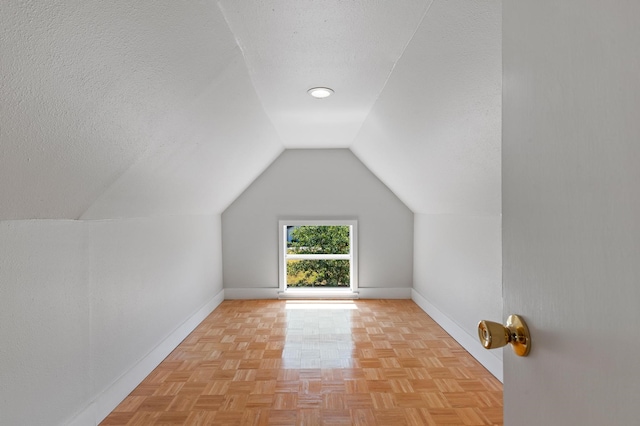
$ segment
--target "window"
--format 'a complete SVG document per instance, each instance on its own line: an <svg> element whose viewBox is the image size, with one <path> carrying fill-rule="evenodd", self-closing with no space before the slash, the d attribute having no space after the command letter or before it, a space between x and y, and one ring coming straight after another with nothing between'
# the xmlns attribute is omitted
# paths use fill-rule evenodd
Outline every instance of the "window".
<svg viewBox="0 0 640 426"><path fill-rule="evenodd" d="M296 221L279 221L280 263L280 287L282 291L311 289L323 291L355 291L357 286L356 247L357 221L349 220L334 220Z"/></svg>

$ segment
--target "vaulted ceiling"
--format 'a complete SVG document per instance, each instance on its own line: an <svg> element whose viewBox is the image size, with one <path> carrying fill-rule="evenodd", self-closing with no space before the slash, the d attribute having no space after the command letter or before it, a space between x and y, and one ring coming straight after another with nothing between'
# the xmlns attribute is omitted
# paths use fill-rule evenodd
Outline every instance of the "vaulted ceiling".
<svg viewBox="0 0 640 426"><path fill-rule="evenodd" d="M133 2L123 0L47 1L0 2L0 35L2 50L0 67L0 220L41 218L94 219L164 215L221 213L285 148L349 148L415 212L440 214L500 214L501 17L499 1L435 0L374 1L364 0L161 1ZM335 90L334 96L319 101L306 95L307 88L327 85Z"/></svg>

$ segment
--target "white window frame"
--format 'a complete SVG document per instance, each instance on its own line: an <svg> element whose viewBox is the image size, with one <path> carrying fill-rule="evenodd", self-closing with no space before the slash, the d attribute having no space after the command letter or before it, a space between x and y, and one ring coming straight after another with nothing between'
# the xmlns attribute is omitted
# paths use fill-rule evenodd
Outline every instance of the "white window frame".
<svg viewBox="0 0 640 426"><path fill-rule="evenodd" d="M313 293L318 293L323 295L331 293L357 293L358 286L357 247L357 220L332 220L320 219L318 220L279 220L278 228L279 242L279 289L281 294L299 293L305 295ZM290 259L307 259L311 260L320 259L346 259L350 261L350 284L349 288L338 288L334 287L324 288L315 287L311 288L298 287L292 288L287 288L286 262ZM350 254L291 254L287 253L287 226L349 226L350 250Z"/></svg>

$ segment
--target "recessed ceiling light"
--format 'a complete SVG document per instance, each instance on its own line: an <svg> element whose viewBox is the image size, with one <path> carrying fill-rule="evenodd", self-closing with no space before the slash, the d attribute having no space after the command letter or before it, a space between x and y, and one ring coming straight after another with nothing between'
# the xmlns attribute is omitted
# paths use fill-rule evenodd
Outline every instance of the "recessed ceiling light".
<svg viewBox="0 0 640 426"><path fill-rule="evenodd" d="M326 98L332 95L335 92L331 89L326 87L316 87L312 88L307 91L309 95L315 98L322 99L322 98Z"/></svg>

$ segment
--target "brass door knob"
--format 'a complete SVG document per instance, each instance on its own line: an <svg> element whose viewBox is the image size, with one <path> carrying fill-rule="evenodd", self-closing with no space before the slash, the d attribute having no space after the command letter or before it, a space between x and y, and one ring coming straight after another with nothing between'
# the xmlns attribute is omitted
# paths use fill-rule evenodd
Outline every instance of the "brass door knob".
<svg viewBox="0 0 640 426"><path fill-rule="evenodd" d="M479 322L478 327L478 333L480 341L485 349L492 349L502 347L509 343L516 355L523 356L527 356L531 348L530 335L529 330L524 320L519 315L510 315L505 326L499 323L484 320Z"/></svg>

